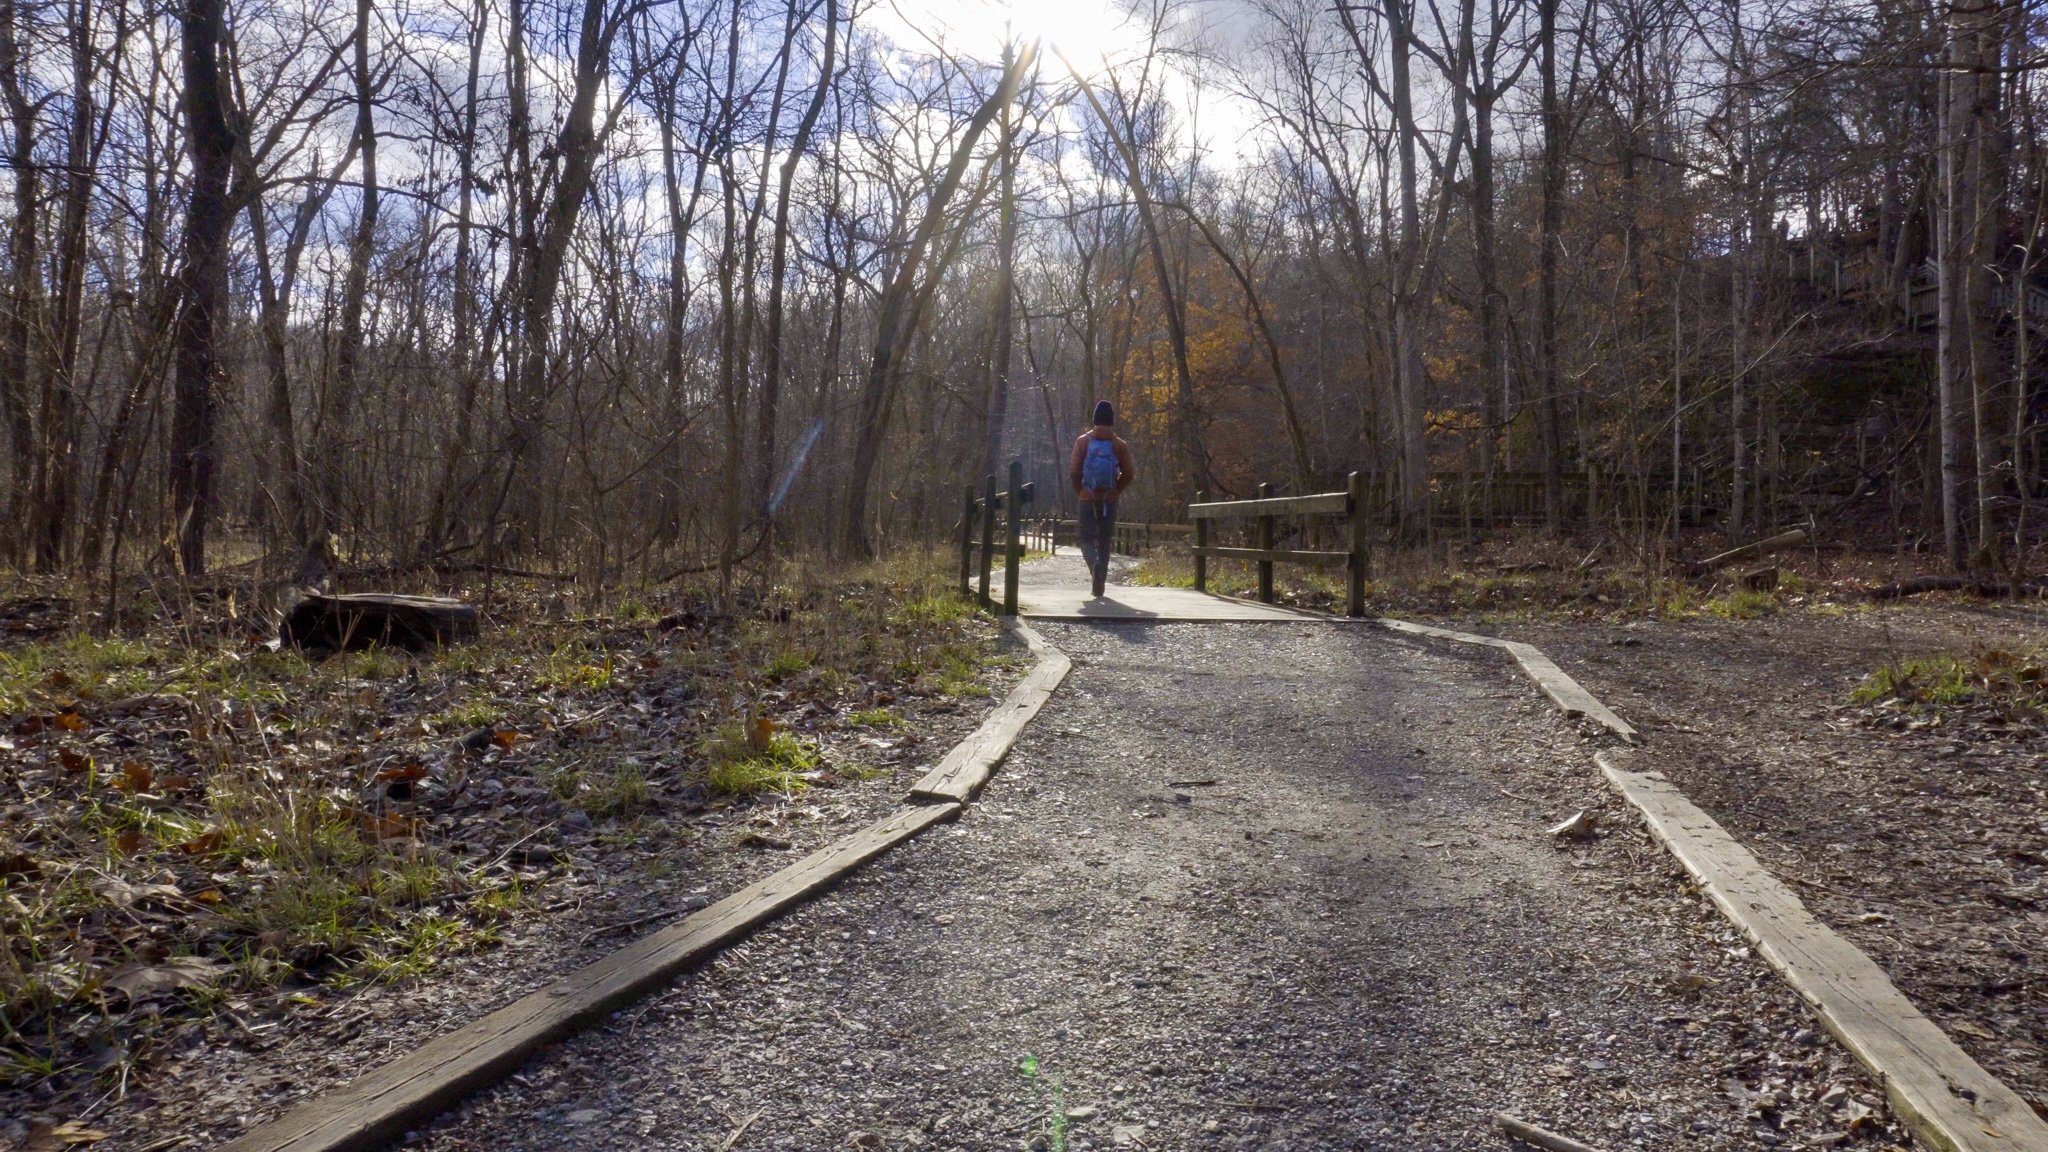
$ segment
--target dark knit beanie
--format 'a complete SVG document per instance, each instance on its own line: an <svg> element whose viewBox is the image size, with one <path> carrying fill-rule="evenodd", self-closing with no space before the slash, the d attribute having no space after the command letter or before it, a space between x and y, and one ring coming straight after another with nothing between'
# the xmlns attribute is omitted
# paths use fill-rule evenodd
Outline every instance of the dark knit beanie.
<svg viewBox="0 0 2048 1152"><path fill-rule="evenodd" d="M1108 400L1100 400L1094 407L1093 420L1094 425L1110 426L1114 424L1114 408Z"/></svg>

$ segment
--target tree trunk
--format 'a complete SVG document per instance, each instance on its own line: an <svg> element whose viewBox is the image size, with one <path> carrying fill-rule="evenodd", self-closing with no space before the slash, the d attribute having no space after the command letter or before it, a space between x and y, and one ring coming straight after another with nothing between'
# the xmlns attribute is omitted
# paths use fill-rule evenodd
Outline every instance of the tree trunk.
<svg viewBox="0 0 2048 1152"><path fill-rule="evenodd" d="M490 341L496 325L479 334L475 296L474 239L474 194L477 182L478 113L483 46L488 32L490 8L488 0L477 0L471 32L460 136L457 143L458 183L454 264L452 271L453 356L457 385L454 434L448 441L421 539L420 554L427 555L444 545L452 532L451 511L460 467L470 452L474 435L474 417L484 366L490 362ZM473 350L472 343L481 340L485 348Z"/></svg>
<svg viewBox="0 0 2048 1152"><path fill-rule="evenodd" d="M1937 401L1939 428L1940 499L1945 558L1954 570L1965 568L1966 547L1960 507L1963 410L1956 392L1966 369L1967 327L1967 216L1975 200L1967 155L1969 92L1975 79L1959 74L1968 64L1966 17L1961 9L1952 5L1948 14L1945 54L1950 66L1940 74L1938 159L1941 185L1937 258Z"/></svg>
<svg viewBox="0 0 2048 1152"><path fill-rule="evenodd" d="M236 139L226 117L221 57L225 23L224 0L186 0L181 15L184 112L192 174L180 276L183 298L175 333L175 376L168 479L171 510L175 516L179 563L187 576L203 575L206 567L206 537L215 499L216 478L215 403L219 362L216 331L228 318L227 244L232 220L228 188Z"/></svg>
<svg viewBox="0 0 2048 1152"><path fill-rule="evenodd" d="M1969 92L1968 191L1969 228L1967 242L1964 314L1970 365L1970 393L1977 533L1975 554L1982 567L1998 569L2002 533L1998 529L1997 504L2002 485L1995 394L2003 370L1992 342L1997 318L1992 296L1999 258L1996 252L2003 226L2001 177L2004 157L1999 154L1996 118L2001 37L1995 9L1975 9L1968 44L1972 70L1954 80ZM2024 284L2014 286L2024 296Z"/></svg>
<svg viewBox="0 0 2048 1152"><path fill-rule="evenodd" d="M560 167L553 194L538 221L534 246L525 268L517 303L520 338L511 412L511 459L506 484L509 492L522 474L527 480L516 508L519 525L529 531L538 529L544 502L540 461L543 425L553 392L549 379L549 347L554 307L580 210L588 193L601 141L596 129L596 103L609 82L609 55L619 24L607 18L605 0L584 0L580 22L573 94L562 127L551 149Z"/></svg>
<svg viewBox="0 0 2048 1152"><path fill-rule="evenodd" d="M1167 260L1163 236L1133 142L1122 127L1110 118L1092 87L1062 54L1061 59L1075 79L1096 117L1110 136L1125 168L1126 183L1136 204L1160 295L1175 367L1174 427L1180 456L1182 493L1169 493L1170 499L1179 499L1193 491L1216 491L1203 448L1188 357L1185 321Z"/></svg>
<svg viewBox="0 0 2048 1152"><path fill-rule="evenodd" d="M874 347L858 401L855 445L841 525L840 552L849 557L871 558L875 553L866 518L868 496L888 424L892 383L900 343L906 343L915 329L904 327L919 267L943 221L945 210L958 188L978 140L998 111L1013 98L1021 78L1035 56L1035 47L1027 46L1015 59L992 94L979 107L962 134L908 246L877 303Z"/></svg>
<svg viewBox="0 0 2048 1152"><path fill-rule="evenodd" d="M1539 61L1541 92L1542 160L1539 242L1539 355L1541 379L1537 410L1537 420L1544 477L1545 522L1554 534L1563 527L1563 454L1560 394L1562 386L1558 344L1558 260L1561 237L1565 175L1564 141L1565 121L1557 86L1557 15L1560 0L1537 0L1539 19Z"/></svg>
<svg viewBox="0 0 2048 1152"><path fill-rule="evenodd" d="M320 455L319 506L313 519L314 532L327 532L341 523L342 504L347 492L345 481L351 456L347 425L357 397L359 366L365 341L364 314L380 206L374 110L376 95L369 54L371 0L357 0L353 50L355 99L354 148L362 165L358 222L350 240L333 374L323 394L315 432Z"/></svg>
<svg viewBox="0 0 2048 1152"><path fill-rule="evenodd" d="M1430 525L1429 472L1425 433L1421 320L1424 255L1418 196L1417 129L1413 110L1411 71L1412 34L1407 0L1383 0L1389 29L1391 65L1391 101L1396 127L1399 168L1399 228L1392 308L1396 389L1395 393L1401 478L1398 505L1401 537L1410 545L1426 541Z"/></svg>
<svg viewBox="0 0 2048 1152"><path fill-rule="evenodd" d="M982 443L974 475L995 474L1005 431L1010 393L1013 328L1014 245L1016 240L1015 197L1015 135L1013 110L1007 104L999 113L998 149L999 185L997 267L993 316L993 344ZM1014 58L1014 44L1005 42L1003 60L1006 71Z"/></svg>
<svg viewBox="0 0 2048 1152"><path fill-rule="evenodd" d="M835 80L838 0L824 0L825 38L820 58L818 83L801 118L779 172L773 232L767 316L756 450L763 470L764 483L762 488L764 531L770 531L778 510L774 498L777 423L785 355L783 350L784 298L788 251L791 192L796 168L809 146L811 137Z"/></svg>
<svg viewBox="0 0 2048 1152"><path fill-rule="evenodd" d="M64 565L76 485L77 414L89 381L81 380L78 365L83 327L90 195L104 134L95 135L95 47L91 0L74 0L67 18L72 69L73 95L66 153L67 168L59 232L53 360L44 377L46 391L37 484L35 547L38 565L48 571Z"/></svg>
<svg viewBox="0 0 2048 1152"><path fill-rule="evenodd" d="M4 317L0 317L0 401L4 401L11 447L8 494L13 504L6 534L0 541L7 558L19 562L28 543L21 528L31 522L31 462L35 457L38 438L33 419L29 386L32 364L31 339L39 324L39 228L40 180L34 157L36 133L35 109L25 90L22 75L21 14L17 0L0 0L0 100L4 100L13 131L6 163L14 172L13 211L8 237L8 260L12 275Z"/></svg>

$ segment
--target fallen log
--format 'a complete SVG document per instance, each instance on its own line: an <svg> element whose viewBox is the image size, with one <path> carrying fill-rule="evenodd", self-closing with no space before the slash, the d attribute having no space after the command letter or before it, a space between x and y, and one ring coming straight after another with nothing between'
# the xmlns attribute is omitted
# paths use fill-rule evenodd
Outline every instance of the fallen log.
<svg viewBox="0 0 2048 1152"><path fill-rule="evenodd" d="M1765 539L1752 542L1696 562L1686 565L1687 575L1696 577L1705 575L1725 566L1764 555L1774 551L1804 543L1808 539L1805 529L1794 529Z"/></svg>
<svg viewBox="0 0 2048 1152"><path fill-rule="evenodd" d="M281 643L301 649L358 650L378 646L425 650L475 638L481 625L477 607L448 598L372 593L343 595L311 595L300 601L286 614L280 628Z"/></svg>
<svg viewBox="0 0 2048 1152"><path fill-rule="evenodd" d="M1984 578L1953 576L1921 576L1898 581L1873 589L1870 594L1873 600L1894 600L1934 591L1966 591L1985 598L2039 597L2048 594L2048 585L2028 582L2010 582Z"/></svg>

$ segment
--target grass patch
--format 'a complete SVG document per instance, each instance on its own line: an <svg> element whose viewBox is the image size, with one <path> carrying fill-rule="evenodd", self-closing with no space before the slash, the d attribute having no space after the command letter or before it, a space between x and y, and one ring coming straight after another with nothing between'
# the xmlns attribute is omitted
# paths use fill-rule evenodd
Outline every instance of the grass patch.
<svg viewBox="0 0 2048 1152"><path fill-rule="evenodd" d="M730 796L795 793L809 786L804 775L816 771L821 761L817 747L784 731L774 731L764 739L750 737L744 724L737 722L722 725L703 749L710 763L705 782L717 793Z"/></svg>
<svg viewBox="0 0 2048 1152"><path fill-rule="evenodd" d="M1701 604L1699 611L1714 618L1726 620L1751 620L1761 618L1774 612L1778 605L1777 597L1769 592L1747 589L1739 589Z"/></svg>
<svg viewBox="0 0 2048 1152"><path fill-rule="evenodd" d="M493 700L479 697L465 701L430 718L429 724L438 731L465 732L480 728L493 727L503 718L504 708Z"/></svg>
<svg viewBox="0 0 2048 1152"><path fill-rule="evenodd" d="M908 722L899 714L886 707L875 707L855 711L848 714L846 721L850 726L870 728L901 728Z"/></svg>
<svg viewBox="0 0 2048 1152"><path fill-rule="evenodd" d="M951 590L926 592L904 602L888 616L889 623L900 628L927 629L939 628L959 624L973 617L977 610L974 601Z"/></svg>
<svg viewBox="0 0 2048 1152"><path fill-rule="evenodd" d="M598 691L611 688L618 682L617 670L610 651L592 652L584 644L572 642L556 648L544 659L538 678L540 687L589 691Z"/></svg>
<svg viewBox="0 0 2048 1152"><path fill-rule="evenodd" d="M932 669L931 684L940 695L950 697L984 697L990 694L989 688L981 679L985 659L975 647L963 644L947 644L938 648L927 666Z"/></svg>
<svg viewBox="0 0 2048 1152"><path fill-rule="evenodd" d="M629 818L645 810L651 802L651 793L645 773L637 762L625 761L608 771L590 771L578 767L555 772L550 779L551 789L565 804L582 810L594 822Z"/></svg>
<svg viewBox="0 0 2048 1152"><path fill-rule="evenodd" d="M1850 704L1862 706L1894 704L1921 711L1936 712L1971 705L1987 706L2007 721L2048 722L2048 663L2041 655L1991 648L1967 654L1945 653L1897 661L1879 667L1850 693Z"/></svg>

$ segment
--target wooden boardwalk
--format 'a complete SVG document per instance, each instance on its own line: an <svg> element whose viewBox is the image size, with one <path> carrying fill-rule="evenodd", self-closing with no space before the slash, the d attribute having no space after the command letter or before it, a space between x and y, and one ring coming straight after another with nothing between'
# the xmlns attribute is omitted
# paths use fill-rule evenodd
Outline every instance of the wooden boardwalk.
<svg viewBox="0 0 2048 1152"><path fill-rule="evenodd" d="M1054 557L1023 565L1019 590L1019 614L1028 618L1058 621L1166 622L1330 622L1340 617L1202 593L1189 589L1110 584L1102 597L1093 597L1077 550L1062 546Z"/></svg>

